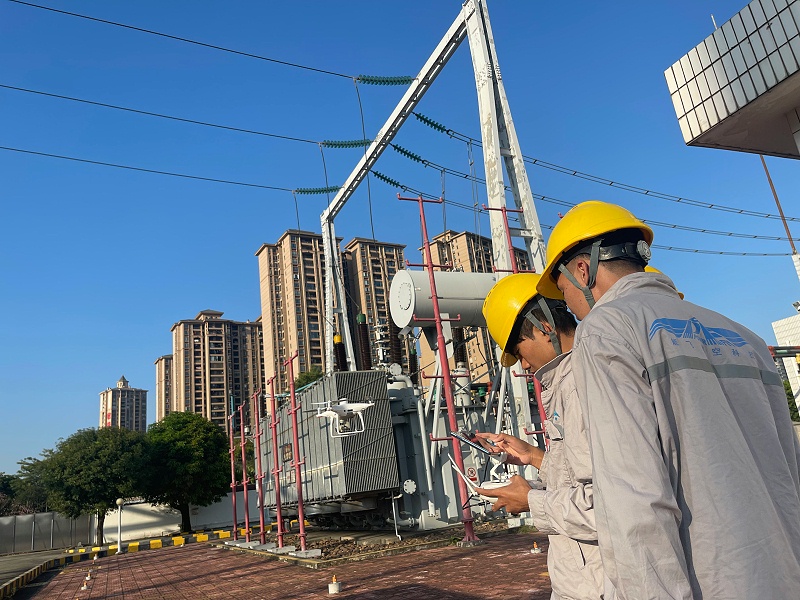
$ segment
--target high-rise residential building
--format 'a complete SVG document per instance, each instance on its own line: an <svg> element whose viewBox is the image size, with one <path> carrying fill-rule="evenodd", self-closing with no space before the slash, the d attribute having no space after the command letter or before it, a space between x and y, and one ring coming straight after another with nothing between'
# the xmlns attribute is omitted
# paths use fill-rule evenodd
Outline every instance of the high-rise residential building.
<svg viewBox="0 0 800 600"><path fill-rule="evenodd" d="M448 265L455 271L492 273L494 268L492 256L492 242L490 238L469 232L456 232L447 230L431 239L432 260L438 265ZM495 362L494 345L486 327L465 330L457 328L457 323L451 323L459 337L457 344L463 339L466 352L467 365L472 381L483 382L489 381L492 366ZM420 340L420 368L429 375L434 372L436 358L423 336ZM530 271L530 261L526 251L518 248L514 248L514 255L519 271ZM455 365L455 356L451 361L451 367Z"/></svg>
<svg viewBox="0 0 800 600"><path fill-rule="evenodd" d="M172 387L173 359L173 355L166 355L159 358L155 361L156 371L156 421L160 421L174 410L172 403L173 392Z"/></svg>
<svg viewBox="0 0 800 600"><path fill-rule="evenodd" d="M225 429L231 409L236 410L247 398L245 423L253 423L256 411L250 411L252 395L264 387L261 322L238 322L222 318L223 312L211 310L200 311L195 319L178 321L171 329L173 336L171 410L198 413Z"/></svg>
<svg viewBox="0 0 800 600"><path fill-rule="evenodd" d="M317 368L325 372L325 317L324 290L325 276L323 243L321 234L297 230L288 230L273 244L263 244L256 253L259 266L265 366L267 376L276 375L275 392L288 392L288 376L284 362L297 351L299 357L293 362L294 375ZM358 314L364 314L370 335L371 363L384 362L383 352L391 354L391 342L388 292L392 276L404 265L404 245L354 238L337 260L335 267L341 269L346 292L346 305L357 365L363 363L358 343L356 322ZM335 330L340 332L340 323L335 313ZM401 348L401 362L406 363L407 359Z"/></svg>
<svg viewBox="0 0 800 600"><path fill-rule="evenodd" d="M130 387L126 379L123 375L118 381L115 388L108 388L100 393L100 410L99 427L114 427L127 429L135 431L146 432L146 426L147 390Z"/></svg>
<svg viewBox="0 0 800 600"><path fill-rule="evenodd" d="M256 253L258 259L263 330L264 363L267 376L276 375L275 386L276 392L286 392L289 388L288 372L284 362L297 352L298 356L291 366L295 376L316 368L324 372L324 346L325 342L324 309L324 259L322 235L310 232L290 229L284 233L275 244L263 244Z"/></svg>
<svg viewBox="0 0 800 600"><path fill-rule="evenodd" d="M356 363L361 367L367 364L389 364L395 361L405 367L408 363L405 345L397 337L397 329L393 322L389 313L389 290L392 278L397 271L404 268L404 245L354 237L345 247L342 259L344 280L347 286L347 302L348 316L353 335ZM369 335L369 361L362 354L365 350L359 342L359 314L364 316L366 330Z"/></svg>

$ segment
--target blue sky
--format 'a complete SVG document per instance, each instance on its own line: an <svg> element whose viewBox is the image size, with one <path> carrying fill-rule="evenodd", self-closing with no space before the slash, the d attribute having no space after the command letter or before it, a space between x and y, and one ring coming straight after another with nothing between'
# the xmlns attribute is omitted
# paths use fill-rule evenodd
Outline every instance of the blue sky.
<svg viewBox="0 0 800 600"><path fill-rule="evenodd" d="M97 425L100 392L124 374L133 386L150 390L149 421L154 419L155 358L171 352L170 326L207 308L238 321L259 317L257 248L298 225L291 193L171 177L0 150L3 228L0 237L0 311L7 316L0 343L0 471L16 472L16 460L37 454L78 429ZM490 0L489 7L502 73L524 154L618 182L669 194L770 213L776 211L758 156L684 146L662 72L712 31L711 13L722 24L745 5L744 0L632 2L517 2ZM236 127L319 141L361 139L361 118L353 80L302 70L0 0L0 84ZM48 6L348 75L415 75L459 11L459 1L353 2L58 1L40 1ZM149 117L0 87L0 146L287 189L327 185L318 146ZM653 264L669 274L689 299L725 313L774 343L770 322L793 314L800 291L790 258L721 256L654 250ZM726 231L783 237L781 222L686 206L643 196L531 166L527 169L534 192L574 203L591 198L620 202L645 219ZM416 205L396 201L396 189L371 180L372 225L366 186L361 187L336 220L338 236L367 236L408 245L407 258L416 263L420 236ZM468 46L464 43L417 110L456 131L479 137L477 102ZM470 170L467 146L411 120L394 141L426 159L464 173ZM655 227L655 244L731 252L789 253L789 243L721 237ZM409 186L435 195L442 191L441 174L389 151L378 161L377 170ZM404 91L401 87L359 86L367 136L372 138ZM774 158L767 161L787 215L798 216L797 162ZM452 206L430 210L429 229L487 230L487 218ZM341 184L359 158L359 150L326 150L328 185ZM317 232L326 196L298 196L301 228ZM472 205L474 192L468 181L447 175L444 182L446 198ZM565 207L537 202L541 223L552 225ZM483 176L481 156L476 148L477 174ZM485 201L485 188L478 186L479 203Z"/></svg>

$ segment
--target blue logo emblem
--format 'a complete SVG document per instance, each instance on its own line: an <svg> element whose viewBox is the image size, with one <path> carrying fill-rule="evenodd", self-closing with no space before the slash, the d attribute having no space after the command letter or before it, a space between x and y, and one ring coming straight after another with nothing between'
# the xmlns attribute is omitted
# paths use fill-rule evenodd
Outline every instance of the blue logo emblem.
<svg viewBox="0 0 800 600"><path fill-rule="evenodd" d="M689 320L663 318L655 320L650 327L649 340L659 331L664 330L678 338L699 340L704 346L733 346L740 347L747 344L740 334L734 331L721 328L706 327L695 318L687 319Z"/></svg>

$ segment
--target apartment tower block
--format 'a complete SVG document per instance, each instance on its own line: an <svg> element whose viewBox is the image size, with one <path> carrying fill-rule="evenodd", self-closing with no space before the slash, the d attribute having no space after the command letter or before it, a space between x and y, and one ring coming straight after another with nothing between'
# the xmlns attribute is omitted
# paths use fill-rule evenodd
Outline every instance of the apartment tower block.
<svg viewBox="0 0 800 600"><path fill-rule="evenodd" d="M156 422L160 421L169 414L175 410L172 403L173 394L172 385L173 361L173 357L171 354L160 357L155 361L156 371Z"/></svg>
<svg viewBox="0 0 800 600"><path fill-rule="evenodd" d="M389 312L389 290L392 278L398 270L404 268L404 245L361 238L355 238L346 245L342 258L344 279L347 286L347 300L348 316L353 337L357 365L398 363L405 368L408 364L406 348L397 337L396 327L391 319ZM369 336L369 361L362 356L362 349L358 341L358 314L364 315Z"/></svg>
<svg viewBox="0 0 800 600"><path fill-rule="evenodd" d="M100 409L99 428L114 427L142 432L146 432L147 420L146 410L147 406L147 390L130 387L126 379L123 375L118 381L115 388L108 388L100 393Z"/></svg>
<svg viewBox="0 0 800 600"><path fill-rule="evenodd" d="M223 312L206 310L199 313L194 319L180 321L171 328L173 340L171 400L172 404L170 410L200 414L223 428L227 428L227 417L244 402L247 409L245 423L253 423L256 411L251 411L252 395L264 387L263 353L261 339L262 331L261 322L240 322L222 319ZM163 397L158 397L157 404L167 407L166 390Z"/></svg>

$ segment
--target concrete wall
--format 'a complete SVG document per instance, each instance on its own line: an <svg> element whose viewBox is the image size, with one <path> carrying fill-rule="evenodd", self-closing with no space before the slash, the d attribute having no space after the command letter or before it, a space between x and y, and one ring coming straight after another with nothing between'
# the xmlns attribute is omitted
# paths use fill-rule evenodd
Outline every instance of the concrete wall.
<svg viewBox="0 0 800 600"><path fill-rule="evenodd" d="M125 504L122 513L122 540L126 541L151 537L163 536L180 532L180 513L165 506L158 506L143 502L134 504ZM205 507L192 507L191 522L193 530L228 527L232 525L231 495L229 494L218 503ZM117 543L118 510L114 510L106 516L104 529L105 543ZM256 491L248 490L250 526L259 524L259 517ZM244 493L240 491L237 495L237 515L240 526L244 523ZM265 514L266 523L270 518Z"/></svg>

